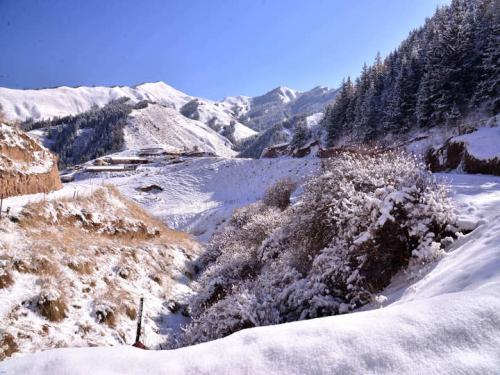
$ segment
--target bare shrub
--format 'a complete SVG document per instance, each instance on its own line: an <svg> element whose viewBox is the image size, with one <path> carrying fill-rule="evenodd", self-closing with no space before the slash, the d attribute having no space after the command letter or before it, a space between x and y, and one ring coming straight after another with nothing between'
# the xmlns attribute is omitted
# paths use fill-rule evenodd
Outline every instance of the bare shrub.
<svg viewBox="0 0 500 375"><path fill-rule="evenodd" d="M7 123L7 121L3 108L3 107L0 103L0 123Z"/></svg>
<svg viewBox="0 0 500 375"><path fill-rule="evenodd" d="M69 260L68 261L67 266L74 271L78 273L84 275L88 275L93 273L94 267L92 263L90 261L83 257L76 257Z"/></svg>
<svg viewBox="0 0 500 375"><path fill-rule="evenodd" d="M10 272L9 271L2 268L0 268L0 289L6 288L10 286L14 283L14 281Z"/></svg>
<svg viewBox="0 0 500 375"><path fill-rule="evenodd" d="M125 310L125 314L132 320L135 320L137 317L137 311L135 307L131 304L128 303L124 305Z"/></svg>
<svg viewBox="0 0 500 375"><path fill-rule="evenodd" d="M410 156L395 151L383 153L345 153L324 163L323 170L306 184L304 193L293 207L283 211L261 204L253 205L236 211L226 228L215 236L200 264L199 291L190 303L192 322L185 330L184 343L192 344L218 338L247 327L281 323L348 312L371 301L377 293L388 285L393 275L405 267L416 268L423 262L430 261L442 254L440 241L453 234L450 230L455 219L445 186L439 185L421 162Z"/></svg>
<svg viewBox="0 0 500 375"><path fill-rule="evenodd" d="M297 186L296 182L289 178L283 178L278 181L267 189L263 198L263 203L268 206L272 206L277 207L282 210L286 209L290 204L290 199L291 195Z"/></svg>

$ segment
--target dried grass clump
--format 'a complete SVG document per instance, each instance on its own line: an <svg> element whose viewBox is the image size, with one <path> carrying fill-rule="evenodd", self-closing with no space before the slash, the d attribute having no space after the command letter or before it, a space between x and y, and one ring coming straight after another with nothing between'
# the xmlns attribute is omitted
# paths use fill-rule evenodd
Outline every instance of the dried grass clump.
<svg viewBox="0 0 500 375"><path fill-rule="evenodd" d="M116 326L116 306L108 301L102 301L104 302L97 303L94 307L95 316L98 323L106 324L108 327L113 328Z"/></svg>
<svg viewBox="0 0 500 375"><path fill-rule="evenodd" d="M0 289L3 289L8 287L14 284L14 280L10 271L7 265L7 261L5 260L0 260Z"/></svg>
<svg viewBox="0 0 500 375"><path fill-rule="evenodd" d="M137 311L135 307L130 303L125 303L124 305L125 313L131 320L135 320L137 317Z"/></svg>
<svg viewBox="0 0 500 375"><path fill-rule="evenodd" d="M32 260L31 265L28 264L31 273L35 273L40 275L49 276L56 276L59 272L59 267L56 262L52 259L45 255L35 255Z"/></svg>
<svg viewBox="0 0 500 375"><path fill-rule="evenodd" d="M49 320L53 322L57 322L61 321L66 318L68 309L67 305L62 296L61 292L53 286L48 284L42 286L42 290L38 298L37 304L40 314Z"/></svg>
<svg viewBox="0 0 500 375"><path fill-rule="evenodd" d="M18 345L15 340L14 336L13 336L9 333L5 332L1 334L0 339L0 361L4 360L9 357L10 357L15 353L19 351L19 349Z"/></svg>
<svg viewBox="0 0 500 375"><path fill-rule="evenodd" d="M263 203L268 206L272 206L277 207L282 210L286 209L290 204L290 199L291 195L296 188L298 184L288 177L282 179L281 179L267 189L263 198Z"/></svg>
<svg viewBox="0 0 500 375"><path fill-rule="evenodd" d="M92 274L94 270L94 267L92 263L88 260L82 257L77 257L69 260L67 264L68 267L79 274L86 275Z"/></svg>

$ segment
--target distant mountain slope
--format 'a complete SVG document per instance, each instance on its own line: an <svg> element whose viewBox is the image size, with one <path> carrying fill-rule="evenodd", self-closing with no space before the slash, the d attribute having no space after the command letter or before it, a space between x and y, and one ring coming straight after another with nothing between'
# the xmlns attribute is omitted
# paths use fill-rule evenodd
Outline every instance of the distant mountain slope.
<svg viewBox="0 0 500 375"><path fill-rule="evenodd" d="M290 117L301 114L310 114L323 111L326 105L332 102L338 90L322 87L317 87L305 92L301 92L285 87L278 87L261 96L252 97L242 96L228 97L219 102L191 96L179 91L161 81L152 83L146 83L131 87L124 86L104 87L64 87L30 90L19 90L0 87L0 104L3 108L7 121L24 121L28 119L39 120L78 114L86 111L95 106L101 107L114 100L124 97L129 98L133 103L145 100L161 104L175 109L182 112L187 117L204 122L215 130L220 131L235 122L237 130L235 138L240 138L254 134L251 130L244 128L247 126L256 131L266 129Z"/></svg>
<svg viewBox="0 0 500 375"><path fill-rule="evenodd" d="M114 100L124 97L130 98L134 102L145 100L153 101L177 109L193 98L160 81L154 83L146 83L133 87L120 86L110 87L62 87L34 90L17 90L0 87L0 103L7 119L11 121L23 121L29 118L36 120L73 115L89 110L94 106L101 107Z"/></svg>
<svg viewBox="0 0 500 375"><path fill-rule="evenodd" d="M110 102L101 108L93 108L80 114L36 122L23 123L24 130L31 130L30 134L40 139L44 145L59 155L59 165L63 167L80 164L107 154L125 151L131 151L146 147L161 147L179 149L187 151L201 151L213 153L220 156L231 157L235 155L230 141L200 121L188 119L173 108L160 104L155 104L146 102L132 103L126 98Z"/></svg>
<svg viewBox="0 0 500 375"><path fill-rule="evenodd" d="M206 125L202 122L187 118L174 109L162 106L158 104L150 104L146 108L134 110L130 115L127 123L124 128L125 149L136 149L154 145L162 145L189 150L197 149L201 151L211 152L220 156L229 157L234 156L235 152L231 149L232 143L225 138Z"/></svg>
<svg viewBox="0 0 500 375"><path fill-rule="evenodd" d="M324 135L323 128L319 125L323 115L322 111L308 116L302 115L297 115L282 121L259 133L257 137L250 138L241 144L239 156L246 158L260 158L265 150L274 146L286 144L291 144L292 148L301 147L308 143L316 140L321 141Z"/></svg>
<svg viewBox="0 0 500 375"><path fill-rule="evenodd" d="M191 119L200 121L207 125L214 130L222 134L233 142L239 142L258 133L257 132L244 125L237 120L237 115L229 108L222 103L212 101L198 98L195 98L183 106L180 111L183 115Z"/></svg>
<svg viewBox="0 0 500 375"><path fill-rule="evenodd" d="M221 104L231 109L240 122L257 131L264 130L289 118L298 115L310 115L318 112L322 112L327 105L332 103L337 93L337 90L319 86L303 93L286 87L279 87L261 96L253 97L229 97L223 100Z"/></svg>

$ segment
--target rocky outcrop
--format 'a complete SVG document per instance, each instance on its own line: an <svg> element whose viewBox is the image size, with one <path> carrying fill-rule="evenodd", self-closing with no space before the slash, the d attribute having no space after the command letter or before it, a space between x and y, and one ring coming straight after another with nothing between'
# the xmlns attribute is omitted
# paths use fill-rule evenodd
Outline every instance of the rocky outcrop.
<svg viewBox="0 0 500 375"><path fill-rule="evenodd" d="M11 126L0 124L0 196L6 197L11 196L44 192L45 193L62 188L57 165L57 160L50 152L23 132Z"/></svg>
<svg viewBox="0 0 500 375"><path fill-rule="evenodd" d="M455 170L461 170L467 173L475 174L478 173L483 174L500 175L500 156L491 155L488 157L479 157L470 150L471 145L467 138L468 135L449 139L441 148L432 148L428 150L425 156L426 163L430 166L431 171L436 172Z"/></svg>

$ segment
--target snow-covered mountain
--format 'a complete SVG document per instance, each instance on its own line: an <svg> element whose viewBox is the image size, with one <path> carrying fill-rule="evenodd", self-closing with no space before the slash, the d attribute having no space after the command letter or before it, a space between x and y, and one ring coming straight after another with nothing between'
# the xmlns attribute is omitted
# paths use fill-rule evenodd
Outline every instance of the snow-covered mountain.
<svg viewBox="0 0 500 375"><path fill-rule="evenodd" d="M242 128L246 125L256 130L265 129L289 117L299 114L309 114L321 112L327 104L334 100L337 90L324 87L317 87L305 92L301 92L285 87L278 87L261 96L252 97L242 96L228 97L219 102L191 96L175 89L162 81L151 83L145 83L131 87L124 86L104 87L61 87L31 90L0 88L0 104L7 120L12 121L22 121L29 119L38 120L77 114L88 110L94 106L101 107L113 100L125 97L129 98L132 102L138 102L144 100L151 101L183 112L186 116L203 122L208 125L212 124L216 128L228 126L233 122L237 124L238 132L241 136L248 136L256 133L251 130Z"/></svg>
<svg viewBox="0 0 500 375"><path fill-rule="evenodd" d="M333 102L338 90L319 86L308 91L301 92L285 87L278 87L261 96L253 97L229 97L224 99L222 103L224 106L229 107L242 123L255 130L259 131L264 130L288 118L298 115L309 115L323 111L327 104Z"/></svg>
<svg viewBox="0 0 500 375"><path fill-rule="evenodd" d="M29 118L36 120L73 115L89 110L94 106L101 107L113 100L125 97L129 98L134 102L145 100L156 102L166 106L178 109L193 98L181 92L162 82L154 83L146 83L131 87L124 86L104 87L61 87L32 90L19 90L0 87L0 102L7 120L14 121L23 121Z"/></svg>
<svg viewBox="0 0 500 375"><path fill-rule="evenodd" d="M191 150L195 149L216 154L220 156L229 157L234 156L235 152L231 148L231 142L227 139L202 122L187 118L174 109L157 104L150 104L146 108L134 110L130 115L127 123L124 128L125 148L130 150L142 148L154 145L161 145L168 146L180 149Z"/></svg>

